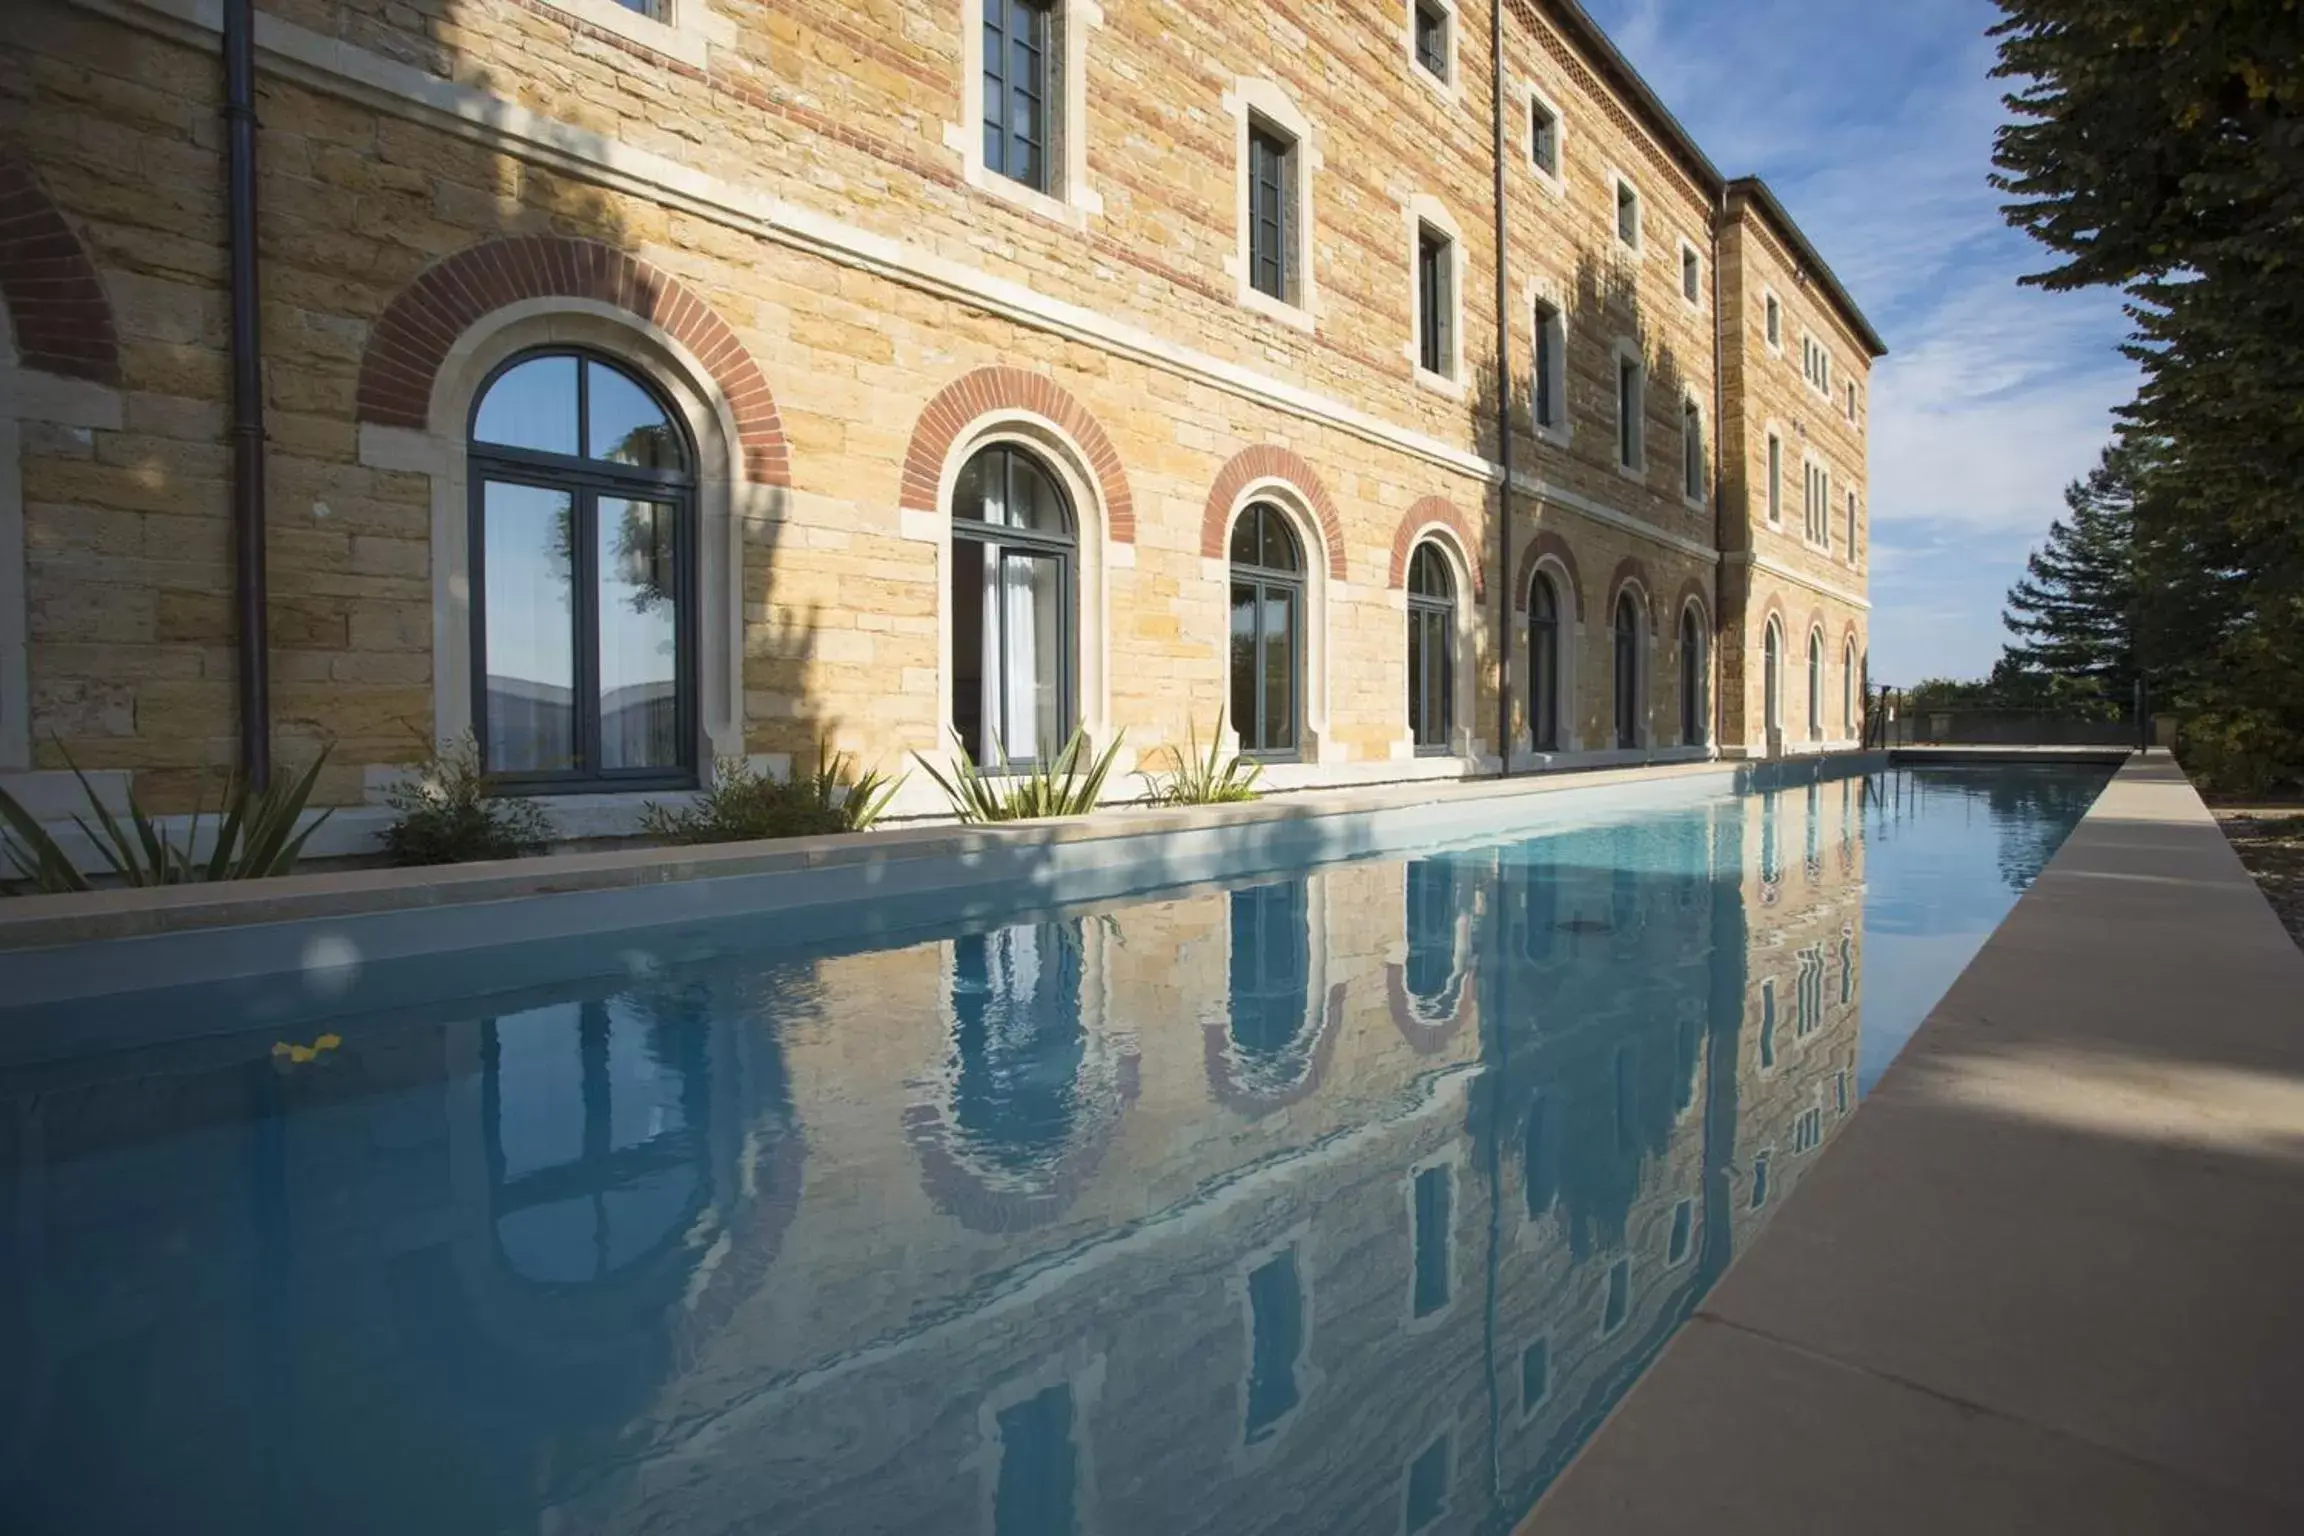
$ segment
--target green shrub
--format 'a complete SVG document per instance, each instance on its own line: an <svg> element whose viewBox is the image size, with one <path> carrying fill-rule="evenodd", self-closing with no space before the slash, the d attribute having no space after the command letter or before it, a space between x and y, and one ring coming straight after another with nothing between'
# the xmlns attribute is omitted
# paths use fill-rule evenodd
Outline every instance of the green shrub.
<svg viewBox="0 0 2304 1536"><path fill-rule="evenodd" d="M2304 790L2304 725L2275 710L2238 708L2204 711L2183 720L2175 749L2184 767L2202 789L2222 797L2278 796Z"/></svg>
<svg viewBox="0 0 2304 1536"><path fill-rule="evenodd" d="M1167 772L1141 771L1151 803L1163 806L1186 806L1249 802L1260 797L1261 766L1236 755L1224 761L1220 747L1225 725L1225 713L1221 709L1206 753L1200 751L1195 728L1189 735L1189 751L1170 746L1163 749L1171 765Z"/></svg>
<svg viewBox="0 0 2304 1536"><path fill-rule="evenodd" d="M878 822L903 782L875 772L856 776L850 756L832 751L828 740L819 740L815 771L783 781L761 773L746 759L725 759L716 764L713 781L689 807L672 807L651 803L643 812L642 829L647 836L670 845L698 845L865 831Z"/></svg>
<svg viewBox="0 0 2304 1536"><path fill-rule="evenodd" d="M551 824L535 800L493 793L493 780L480 768L477 745L469 735L437 755L384 795L386 802L398 815L382 837L389 861L398 867L420 867L515 858L542 851L552 840Z"/></svg>
<svg viewBox="0 0 2304 1536"><path fill-rule="evenodd" d="M77 779L94 822L76 813L73 821L92 842L118 884L141 887L258 879L291 873L308 839L333 813L326 810L299 831L298 826L329 751L324 747L301 778L277 781L260 794L236 777L228 780L217 812L218 828L212 849L204 860L196 856L204 810L196 806L183 842L172 842L129 791L127 826L121 825L67 752L64 759ZM47 895L95 889L45 827L5 790L0 790L0 850L16 878L9 883Z"/></svg>
<svg viewBox="0 0 2304 1536"><path fill-rule="evenodd" d="M949 779L924 757L917 759L943 792L957 817L966 825L1085 815L1095 810L1125 735L1117 734L1101 755L1090 758L1085 730L1076 730L1052 762L1043 756L1024 772L986 775L975 763L965 746L957 741L953 774Z"/></svg>

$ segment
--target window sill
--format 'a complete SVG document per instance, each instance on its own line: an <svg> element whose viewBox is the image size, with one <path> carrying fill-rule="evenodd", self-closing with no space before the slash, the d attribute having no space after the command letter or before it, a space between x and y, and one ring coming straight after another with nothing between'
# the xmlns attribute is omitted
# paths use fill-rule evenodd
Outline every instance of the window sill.
<svg viewBox="0 0 2304 1536"><path fill-rule="evenodd" d="M1530 159L1528 166L1531 175L1555 197L1565 198L1567 194L1567 186L1564 173L1559 171L1549 171L1539 164Z"/></svg>
<svg viewBox="0 0 2304 1536"><path fill-rule="evenodd" d="M1430 91L1451 106L1461 105L1461 92L1454 73L1446 80L1435 75L1420 61L1411 56L1408 65L1411 74Z"/></svg>
<svg viewBox="0 0 2304 1536"><path fill-rule="evenodd" d="M1539 443L1558 448L1564 451L1571 448L1574 434L1572 424L1547 425L1538 423L1532 426L1533 434Z"/></svg>
<svg viewBox="0 0 2304 1536"><path fill-rule="evenodd" d="M1690 496L1684 492L1681 497L1682 504L1689 511L1700 514L1707 512L1709 508L1707 500L1701 496Z"/></svg>
<svg viewBox="0 0 2304 1536"><path fill-rule="evenodd" d="M1417 386L1460 403L1468 398L1468 386L1463 379L1431 372L1420 364L1413 365L1414 381Z"/></svg>
<svg viewBox="0 0 2304 1536"><path fill-rule="evenodd" d="M1242 308L1275 320L1307 334L1317 334L1317 322L1309 307L1276 298L1242 281L1238 287L1237 299Z"/></svg>
<svg viewBox="0 0 2304 1536"><path fill-rule="evenodd" d="M1103 213L1102 196L1088 188L1066 195L1041 192L1000 173L993 172L974 156L969 156L964 169L964 179L969 187L1028 213L1079 232L1085 232L1090 218ZM956 128L947 135L948 143L960 136Z"/></svg>
<svg viewBox="0 0 2304 1536"><path fill-rule="evenodd" d="M546 8L564 13L584 24L612 34L701 72L707 67L709 46L732 44L736 33L732 24L714 14L706 0L679 0L671 22L640 15L613 0L540 0Z"/></svg>
<svg viewBox="0 0 2304 1536"><path fill-rule="evenodd" d="M1613 465L1614 470L1618 477L1631 483L1646 485L1647 469L1644 463L1629 465L1618 462Z"/></svg>

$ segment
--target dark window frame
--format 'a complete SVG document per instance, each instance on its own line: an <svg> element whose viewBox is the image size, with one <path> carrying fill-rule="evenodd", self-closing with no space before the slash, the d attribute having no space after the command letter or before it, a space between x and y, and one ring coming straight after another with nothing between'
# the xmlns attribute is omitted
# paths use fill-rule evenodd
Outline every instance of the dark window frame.
<svg viewBox="0 0 2304 1536"><path fill-rule="evenodd" d="M1298 563L1293 571L1269 565L1244 563L1230 557L1230 540L1227 544L1228 583L1233 602L1227 610L1227 623L1243 589L1251 591L1256 623L1253 640L1256 719L1252 721L1231 720L1244 759L1266 762L1302 761L1307 660L1304 643L1309 595L1308 549L1287 515L1271 502L1257 501L1242 509L1235 521L1232 538L1238 538L1239 522L1254 515L1271 521L1258 529L1261 550L1265 528L1275 524L1285 535ZM1287 639L1291 683L1286 743L1274 746L1267 685L1269 676L1260 661L1269 638L1264 622L1270 595L1286 595L1289 619ZM1237 685L1237 678L1228 671L1228 684Z"/></svg>
<svg viewBox="0 0 2304 1536"><path fill-rule="evenodd" d="M1002 440L983 445L970 455L969 463L998 454L1004 458L1003 494L1007 496L1017 460L1029 465L1051 489L1068 531L1054 534L960 517L954 508L946 509L952 539L983 546L987 563L1012 553L1019 558L1057 561L1059 575L1058 736L1034 754L1019 755L1003 749L996 759L989 755L992 721L980 718L980 739L970 743L958 729L957 690L959 682L956 666L946 702L953 714L955 730L979 766L992 773L1028 772L1038 762L1052 758L1079 725L1078 647L1079 515L1064 484L1041 455L1025 445ZM996 668L1006 687L1006 622L995 625L1003 651L998 657L983 657L983 676L989 678ZM957 582L960 570L955 560L950 581ZM1005 583L995 587L1005 603ZM955 601L948 588L944 600Z"/></svg>
<svg viewBox="0 0 2304 1536"><path fill-rule="evenodd" d="M1708 712L1704 707L1708 680L1707 647L1698 620L1698 610L1692 605L1683 610L1680 628L1682 741L1685 746L1700 747L1708 745Z"/></svg>
<svg viewBox="0 0 2304 1536"><path fill-rule="evenodd" d="M472 397L466 421L467 513L471 729L482 766L489 762L487 637L486 490L493 483L568 493L571 502L570 551L571 692L576 768L562 772L488 771L492 787L508 792L543 795L696 788L701 780L700 576L701 548L696 444L669 396L643 370L605 350L580 346L548 345L520 350L492 368ZM598 510L602 496L671 504L675 521L675 735L682 761L670 768L600 770L600 744ZM575 359L577 448L589 445L590 364L598 364L629 380L665 414L690 469L675 472L615 464L605 460L480 442L476 435L481 411L498 382L521 365L556 356Z"/></svg>
<svg viewBox="0 0 2304 1536"><path fill-rule="evenodd" d="M1533 165L1545 175L1556 178L1561 175L1560 151L1561 147L1560 116L1557 110L1538 97L1530 95L1530 158Z"/></svg>
<svg viewBox="0 0 2304 1536"><path fill-rule="evenodd" d="M1617 750L1639 750L1643 722L1640 630L1644 612L1629 590L1620 594L1611 622L1613 657L1614 724Z"/></svg>
<svg viewBox="0 0 2304 1536"><path fill-rule="evenodd" d="M1411 559L1408 586L1408 620L1411 639L1408 687L1408 714L1416 756L1451 756L1455 729L1457 599L1454 572L1434 542L1427 540L1418 545ZM1417 591L1420 568L1435 572L1443 592Z"/></svg>
<svg viewBox="0 0 2304 1536"><path fill-rule="evenodd" d="M1058 39L1058 0L983 0L983 128L985 169L1046 195L1056 192L1056 150L1059 133L1059 72L1055 58ZM1018 50L1024 55L1026 79L1020 83L1010 77ZM1019 96L1027 106L1027 123L1020 131L1012 120Z"/></svg>
<svg viewBox="0 0 2304 1536"><path fill-rule="evenodd" d="M1248 127L1248 206L1249 232L1248 269L1251 288L1279 302L1298 306L1301 290L1298 219L1299 140L1260 116L1250 115Z"/></svg>
<svg viewBox="0 0 2304 1536"><path fill-rule="evenodd" d="M1638 358L1618 355L1619 466L1626 470L1645 471L1646 368Z"/></svg>
<svg viewBox="0 0 2304 1536"><path fill-rule="evenodd" d="M1415 61L1426 72L1444 84L1451 83L1450 57L1452 50L1454 18L1449 8L1435 0L1412 0L1413 12L1412 32Z"/></svg>
<svg viewBox="0 0 2304 1536"><path fill-rule="evenodd" d="M1689 400L1683 402L1683 444L1684 496L1691 501L1702 502L1707 499L1708 465L1706 461L1702 409L1695 401Z"/></svg>
<svg viewBox="0 0 2304 1536"><path fill-rule="evenodd" d="M1418 225L1417 262L1417 364L1425 373L1452 380L1457 374L1455 326L1455 241L1447 233L1425 222Z"/></svg>
<svg viewBox="0 0 2304 1536"><path fill-rule="evenodd" d="M1534 322L1532 410L1535 425L1540 429L1557 431L1564 425L1563 398L1565 391L1565 320L1560 308L1545 300L1537 300L1534 309Z"/></svg>
<svg viewBox="0 0 2304 1536"><path fill-rule="evenodd" d="M1561 751L1560 710L1563 683L1562 672L1563 599L1549 575L1539 570L1532 579L1529 602L1530 718L1532 749L1540 753Z"/></svg>

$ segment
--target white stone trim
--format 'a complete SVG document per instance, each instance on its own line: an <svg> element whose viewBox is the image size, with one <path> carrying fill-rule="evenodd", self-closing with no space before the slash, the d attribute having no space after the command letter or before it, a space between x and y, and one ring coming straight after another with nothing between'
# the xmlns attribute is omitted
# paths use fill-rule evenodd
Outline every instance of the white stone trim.
<svg viewBox="0 0 2304 1536"><path fill-rule="evenodd" d="M1523 281L1521 312L1529 317L1531 325L1530 341L1532 365L1536 354L1536 307L1540 302L1553 310L1553 322L1557 327L1557 344L1554 349L1551 389L1559 420L1550 426L1535 419L1535 398L1532 386L1530 402L1530 426L1539 441L1565 450L1571 446L1574 435L1574 421L1569 390L1568 355L1572 323L1570 309L1559 284L1549 276L1533 276Z"/></svg>
<svg viewBox="0 0 2304 1536"><path fill-rule="evenodd" d="M1460 226L1437 198L1421 192L1412 194L1402 206L1407 255L1405 288L1408 302L1407 340L1402 348L1418 384L1459 401L1467 397L1463 317L1466 250ZM1450 267L1448 372L1435 374L1421 364L1421 315L1419 269L1422 232L1427 226L1448 238Z"/></svg>
<svg viewBox="0 0 2304 1536"><path fill-rule="evenodd" d="M1342 748L1331 739L1329 713L1329 647L1327 643L1331 609L1344 607L1352 598L1348 584L1330 578L1329 549L1317 514L1302 489L1279 477L1263 477L1250 482L1235 496L1226 515L1224 549L1229 549L1231 528L1250 504L1263 501L1281 510L1293 527L1305 557L1303 633L1298 759L1304 764L1344 762ZM1203 575L1227 591L1231 566L1229 555L1202 559ZM1230 697L1230 649L1220 644L1223 696ZM1226 752L1240 751L1237 724L1229 721L1225 727ZM1266 763L1265 776L1270 780L1274 769L1290 764ZM1228 612L1228 604L1219 602L1218 612Z"/></svg>
<svg viewBox="0 0 2304 1536"><path fill-rule="evenodd" d="M1390 594L1404 621L1408 612L1407 574L1412 568L1416 550L1430 542L1448 566L1454 589L1453 675L1448 751L1424 754L1432 758L1478 759L1487 746L1477 735L1477 642L1483 620L1474 572L1467 563L1477 555L1460 547L1454 528L1436 519L1419 524L1411 537L1401 592ZM1413 721L1403 716L1401 732L1394 741L1391 755L1396 759L1412 759L1420 756L1414 740ZM1407 635L1403 627L1400 638L1404 653ZM1401 693L1403 711L1407 692Z"/></svg>
<svg viewBox="0 0 2304 1536"><path fill-rule="evenodd" d="M1226 273L1234 279L1236 299L1242 306L1308 332L1316 330L1317 297L1314 181L1324 161L1314 128L1279 84L1267 78L1240 76L1222 99L1224 110L1234 118L1236 250L1224 262ZM1293 138L1296 187L1292 255L1298 284L1293 299L1276 299L1256 288L1252 283L1249 136L1254 118Z"/></svg>
<svg viewBox="0 0 2304 1536"><path fill-rule="evenodd" d="M1410 1258L1403 1295L1402 1321L1409 1335L1422 1334L1441 1326L1454 1313L1465 1290L1465 1275L1457 1249L1457 1238L1466 1226L1462 1211L1465 1195L1464 1161L1460 1150L1453 1145L1413 1163L1406 1173L1402 1186L1409 1238ZM1417 1227L1416 1187L1423 1173L1444 1170L1448 1181L1447 1228L1441 1247L1446 1267L1447 1299L1431 1311L1419 1317L1415 1312Z"/></svg>
<svg viewBox="0 0 2304 1536"><path fill-rule="evenodd" d="M1639 342L1631 337L1619 335L1612 341L1610 382L1615 401L1617 440L1611 446L1610 462L1620 477L1645 485L1650 459L1648 448L1649 425L1647 415L1650 368ZM1632 462L1626 463L1623 456L1625 403L1623 399L1622 368L1627 361L1637 368L1638 396L1631 419Z"/></svg>
<svg viewBox="0 0 2304 1536"><path fill-rule="evenodd" d="M1704 725L1704 733L1708 746L1720 734L1717 713L1718 685L1711 607L1699 593L1691 593L1684 600L1674 618L1672 633L1676 655L1686 649L1681 643L1681 634L1690 615L1695 615L1695 634L1699 655L1698 674L1701 696L1698 701L1698 714Z"/></svg>
<svg viewBox="0 0 2304 1536"><path fill-rule="evenodd" d="M1789 438L1782 423L1773 417L1763 421L1760 462L1761 496L1761 515L1768 528L1781 531L1784 525L1785 476L1790 461Z"/></svg>
<svg viewBox="0 0 2304 1536"><path fill-rule="evenodd" d="M1301 386L1167 340L1139 326L1051 297L906 241L890 238L692 168L670 158L545 116L485 91L446 80L259 12L256 35L265 69L300 84L453 133L502 153L799 251L1180 377L1495 485L1503 480L1501 466L1487 458ZM70 4L206 49L221 28L219 0L69 0ZM1518 472L1516 490L1716 564L1719 551Z"/></svg>
<svg viewBox="0 0 2304 1536"><path fill-rule="evenodd" d="M1822 581L1757 551L1731 551L1722 558L1725 565L1749 567L1794 583L1860 611L1869 612L1873 606L1864 596Z"/></svg>
<svg viewBox="0 0 2304 1536"><path fill-rule="evenodd" d="M1833 514L1832 499L1833 470L1827 457L1812 446L1804 445L1802 451L1803 481L1803 522L1799 537L1805 548L1830 557L1830 525ZM1820 524L1824 535L1822 540L1817 539L1815 531Z"/></svg>
<svg viewBox="0 0 2304 1536"><path fill-rule="evenodd" d="M1706 510L1710 503L1711 425L1704 395L1693 384L1683 384L1681 422L1683 443L1676 489L1684 506L1699 512ZM1692 411L1696 420L1697 490L1693 495L1688 490L1687 458L1689 450L1687 422Z"/></svg>
<svg viewBox="0 0 2304 1536"><path fill-rule="evenodd" d="M1314 1344L1316 1325L1313 1226L1309 1218L1235 1263L1225 1283L1242 1325L1241 1367L1236 1380L1237 1401L1242 1405L1242 1426L1254 1367L1255 1317L1249 1277L1292 1251L1299 1290L1301 1333L1293 1366L1298 1391L1296 1402L1268 1426L1269 1433L1260 1442L1249 1444L1243 1432L1232 1435L1230 1459L1235 1469L1244 1471L1263 1466L1296 1425L1306 1420L1304 1409L1326 1377L1315 1364Z"/></svg>
<svg viewBox="0 0 2304 1536"><path fill-rule="evenodd" d="M1404 0L1402 15L1402 36L1406 63L1411 76L1452 105L1461 103L1461 15L1457 0ZM1447 15L1447 74L1445 79L1436 78L1417 58L1415 33L1417 12L1421 4L1431 4Z"/></svg>
<svg viewBox="0 0 2304 1536"><path fill-rule="evenodd" d="M0 771L29 770L34 762L28 557L28 529L22 471L22 423L36 422L84 434L122 429L125 407L119 389L18 366L10 321L4 305L0 305Z"/></svg>
<svg viewBox="0 0 2304 1536"><path fill-rule="evenodd" d="M745 723L743 594L744 528L784 518L785 493L746 482L734 415L709 371L671 334L631 313L592 299L548 297L520 301L484 316L451 346L434 379L425 431L362 425L359 461L371 467L423 474L431 479L431 531L434 739L444 749L473 729L468 421L477 390L493 368L519 351L543 345L586 346L618 358L649 378L670 400L697 447L696 496L698 527L697 702L705 759L697 767L708 782L713 759L743 756Z"/></svg>
<svg viewBox="0 0 2304 1536"><path fill-rule="evenodd" d="M958 23L962 46L960 86L962 121L944 124L943 143L960 156L963 179L969 187L1076 230L1085 230L1089 219L1104 212L1104 202L1088 175L1087 51L1090 33L1104 26L1104 12L1096 0L1055 0L1051 22L1055 33L1052 62L1057 75L1058 115L1052 125L1055 188L1044 193L991 170L985 163L983 145L984 107L983 0L960 0Z"/></svg>
<svg viewBox="0 0 2304 1536"><path fill-rule="evenodd" d="M1600 629L1611 664L1608 738L1615 739L1614 646L1617 607L1629 596L1634 605L1635 658L1634 683L1638 722L1638 738L1634 748L1618 747L1614 750L1647 752L1655 745L1653 667L1657 641L1654 597L1638 576L1629 576L1607 596L1607 611L1600 615Z"/></svg>
<svg viewBox="0 0 2304 1536"><path fill-rule="evenodd" d="M1780 296L1770 287L1763 284L1760 321L1763 345L1769 354L1780 357L1784 354L1785 311ZM1772 308L1776 321L1773 335L1769 332L1769 319Z"/></svg>
<svg viewBox="0 0 2304 1536"><path fill-rule="evenodd" d="M1830 644L1823 624L1810 624L1803 653L1803 674L1807 706L1806 741L1812 746L1821 746L1826 737L1825 724L1829 702Z"/></svg>
<svg viewBox="0 0 2304 1536"><path fill-rule="evenodd" d="M1512 630L1514 690L1526 728L1512 746L1514 767L1533 768L1580 759L1576 684L1583 623L1580 615L1584 593L1561 558L1548 553L1540 556L1531 570L1527 593L1515 593ZM1558 608L1559 676L1555 702L1554 736L1559 748L1546 754L1536 751L1535 678L1530 656L1532 603L1524 602L1538 577L1550 577Z"/></svg>
<svg viewBox="0 0 2304 1536"><path fill-rule="evenodd" d="M1818 339L1816 331L1804 324L1801 333L1801 370L1805 386L1809 393L1830 405L1831 399L1832 352L1828 344Z"/></svg>
<svg viewBox="0 0 2304 1536"><path fill-rule="evenodd" d="M1610 164L1605 173L1608 195L1606 209L1609 248L1617 258L1638 262L1644 260L1649 244L1646 227L1646 200L1637 182L1618 167ZM1628 243L1622 238L1620 214L1621 194L1628 189L1634 198L1634 239Z"/></svg>
<svg viewBox="0 0 2304 1536"><path fill-rule="evenodd" d="M1077 1508L1092 1511L1101 1508L1093 1430L1103 1415L1102 1395L1107 1371L1106 1356L1076 1335L1029 1373L1007 1379L980 1398L974 1418L975 1446L959 1464L959 1471L977 1483L978 1530L989 1533L996 1529L995 1503L1003 1457L999 1422L1001 1413L1060 1385L1069 1388L1072 1418L1068 1435L1075 1454Z"/></svg>
<svg viewBox="0 0 2304 1536"><path fill-rule="evenodd" d="M1676 241L1681 263L1674 276L1676 292L1684 308L1691 313L1699 313L1703 310L1708 289L1705 254L1697 245L1681 235ZM1686 288L1687 263L1692 258L1696 262L1696 294L1691 297Z"/></svg>
<svg viewBox="0 0 2304 1536"><path fill-rule="evenodd" d="M664 21L645 16L611 0L540 0L541 5L563 12L586 25L612 33L697 70L707 69L711 46L730 46L736 41L737 29L732 21L713 12L710 0L669 0L671 15Z"/></svg>
<svg viewBox="0 0 2304 1536"><path fill-rule="evenodd" d="M1523 132L1522 158L1533 176L1555 196L1565 197L1567 189L1567 156L1568 120L1556 97L1534 80L1522 85L1518 95L1521 106L1521 125ZM1552 116L1554 127L1555 168L1547 171L1534 157L1534 109L1539 104Z"/></svg>

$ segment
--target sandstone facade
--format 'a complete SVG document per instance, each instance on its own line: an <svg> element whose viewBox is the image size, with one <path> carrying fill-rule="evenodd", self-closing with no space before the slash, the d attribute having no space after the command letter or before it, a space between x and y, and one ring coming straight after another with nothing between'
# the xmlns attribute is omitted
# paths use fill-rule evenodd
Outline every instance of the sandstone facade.
<svg viewBox="0 0 2304 1536"><path fill-rule="evenodd" d="M1808 750L1855 734L1842 705L1865 655L1865 408L1877 338L1762 187L1725 181L1579 14L1507 0L1506 357L1499 368L1487 12L1456 0L1442 76L1413 58L1407 0L1320 7L1064 2L1052 8L1050 188L1032 191L984 166L979 0L674 0L660 22L605 0L263 0L259 146L272 732L290 763L335 743L322 800L357 806L384 776L476 724L471 411L497 365L555 347L610 357L660 391L694 450L679 753L690 775L729 755L790 760L824 738L885 769L947 754L955 711L953 482L988 442L1026 448L1061 486L1077 528L1062 623L1064 724L1124 740L1124 769L1211 728L1232 695L1227 531L1247 503L1278 505L1304 546L1296 744L1270 771L1282 787L1495 770L1500 663L1515 767ZM0 771L80 766L129 774L152 805L185 806L237 742L221 108L216 36L184 0L31 0L0 49L0 285L9 314L0 446ZM1289 302L1249 285L1242 151L1251 124L1293 135L1297 257ZM1407 569L1426 540L1442 550L1453 595L1444 737L1419 744L1408 720ZM1753 498L1770 428L1858 497L1856 544L1802 539L1795 468L1780 525ZM1564 606L1558 729L1532 730L1527 595L1542 570ZM1418 233L1447 238L1449 366L1417 366ZM1531 371L1538 303L1560 317L1555 424L1538 428ZM1630 729L1618 727L1616 616L1625 593L1636 617ZM1620 464L1619 369L1633 362L1644 389L1635 466ZM1805 337L1831 349L1832 391L1856 388L1857 412L1802 379ZM1760 667L1773 621L1786 681L1772 739ZM1499 394L1512 424L1512 526L1503 532ZM1826 719L1809 728L1805 664L1818 634ZM1531 111L1554 118L1554 166L1534 160ZM1765 295L1780 302L1781 346L1760 333ZM1684 429L1702 433L1690 490Z"/></svg>

